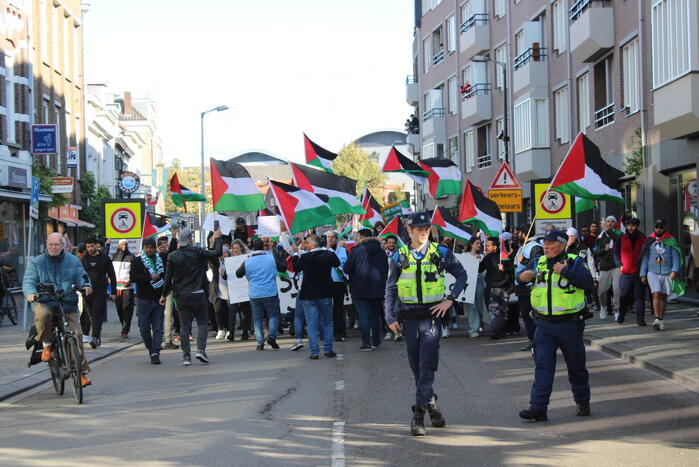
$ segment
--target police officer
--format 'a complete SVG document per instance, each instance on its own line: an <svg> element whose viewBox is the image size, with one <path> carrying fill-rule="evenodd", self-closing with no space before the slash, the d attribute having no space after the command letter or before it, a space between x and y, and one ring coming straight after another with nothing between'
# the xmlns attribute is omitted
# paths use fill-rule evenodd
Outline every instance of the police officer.
<svg viewBox="0 0 699 467"><path fill-rule="evenodd" d="M454 304L455 299L466 286L467 274L450 250L429 241L431 221L428 213L418 212L409 216L407 229L410 236L410 244L398 249L398 261L389 258L389 272L385 295L385 319L394 334L404 333L410 367L414 375L416 388L416 403L412 408L411 434L417 436L426 434L424 423L425 412L429 413L433 427L445 427L445 421L437 404L437 397L433 391L434 374L438 366L440 338L442 334L442 318ZM445 270L457 278L451 292L445 299ZM399 316L403 326L398 321Z"/></svg>
<svg viewBox="0 0 699 467"><path fill-rule="evenodd" d="M566 233L560 230L551 230L544 235L544 254L531 261L529 266L518 275L518 280L522 283L532 282L531 301L532 312L537 321L534 339L535 378L530 397L530 408L520 411L519 416L526 420L543 421L547 420L547 411L554 378L556 361L556 352L559 347L565 359L578 416L590 416L590 396L589 377L585 362L585 349L583 341L584 320L593 315L587 311L585 304L585 291L593 288L593 280L583 258L565 252L568 237Z"/></svg>

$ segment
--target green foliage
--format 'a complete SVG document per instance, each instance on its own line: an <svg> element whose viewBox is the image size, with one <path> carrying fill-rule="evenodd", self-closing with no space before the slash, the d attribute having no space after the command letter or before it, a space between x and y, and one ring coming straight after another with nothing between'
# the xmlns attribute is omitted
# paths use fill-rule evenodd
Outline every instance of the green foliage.
<svg viewBox="0 0 699 467"><path fill-rule="evenodd" d="M94 176L91 172L85 172L80 179L79 184L83 206L80 216L82 220L95 224L95 228L89 230L89 236L99 236L103 229L102 206L102 200L107 199L112 197L107 187L103 186L97 186Z"/></svg>
<svg viewBox="0 0 699 467"><path fill-rule="evenodd" d="M624 160L624 168L627 174L637 177L640 175L644 167L644 148L642 144L641 131L638 127L631 138L631 143L630 147L631 151L631 155Z"/></svg>
<svg viewBox="0 0 699 467"><path fill-rule="evenodd" d="M169 175L171 177L177 173L180 184L195 192L200 192L201 188L201 171L200 167L182 168L179 159L175 158L171 165ZM176 213L174 212L184 213L184 208L176 206L172 200L168 189L161 195L165 197L165 209L167 213ZM205 184L209 188L206 193L207 199L205 212L213 212L212 198L210 190L210 171L207 167L205 170ZM203 203L199 202L187 202L187 213L198 215Z"/></svg>
<svg viewBox="0 0 699 467"><path fill-rule="evenodd" d="M346 144L339 152L338 156L333 162L333 169L337 174L349 177L357 181L356 190L359 195L366 184L369 188L380 189L386 184L386 174L382 172L378 163L372 160L369 154L362 150L354 143Z"/></svg>
<svg viewBox="0 0 699 467"><path fill-rule="evenodd" d="M394 188L388 195L388 204L393 204L398 203L406 199L406 194L398 188Z"/></svg>
<svg viewBox="0 0 699 467"><path fill-rule="evenodd" d="M32 167L32 174L39 179L40 185L40 193L50 195L52 200L48 203L39 203L39 219L44 222L49 220L47 213L49 207L56 207L65 205L68 201L68 197L63 194L50 193L53 183L52 178L58 176L55 170L40 163L35 161Z"/></svg>

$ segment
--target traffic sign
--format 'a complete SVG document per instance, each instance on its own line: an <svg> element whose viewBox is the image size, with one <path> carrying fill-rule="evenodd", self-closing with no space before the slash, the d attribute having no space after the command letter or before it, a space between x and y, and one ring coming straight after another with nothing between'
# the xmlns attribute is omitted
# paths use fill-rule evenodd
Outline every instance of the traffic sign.
<svg viewBox="0 0 699 467"><path fill-rule="evenodd" d="M499 189L492 189L488 191L488 198L491 200L496 202L501 212L522 212L523 208L522 194L522 190L518 189L509 190Z"/></svg>
<svg viewBox="0 0 699 467"><path fill-rule="evenodd" d="M495 189L521 189L521 186L507 162L503 162L498 171L489 188L492 190Z"/></svg>
<svg viewBox="0 0 699 467"><path fill-rule="evenodd" d="M46 124L44 125L32 125L32 153L37 154L57 154L57 124Z"/></svg>
<svg viewBox="0 0 699 467"><path fill-rule="evenodd" d="M104 210L105 237L113 239L120 239L141 238L142 233L143 205L143 200L105 200L103 204Z"/></svg>
<svg viewBox="0 0 699 467"><path fill-rule="evenodd" d="M32 175L32 184L30 204L30 214L33 219L38 219L39 215L39 201L40 185L40 181L38 177Z"/></svg>
<svg viewBox="0 0 699 467"><path fill-rule="evenodd" d="M536 219L572 219L572 199L570 195L560 193L554 190L547 191L549 184L547 181L542 183L534 183L534 192L533 203L535 206L535 215Z"/></svg>

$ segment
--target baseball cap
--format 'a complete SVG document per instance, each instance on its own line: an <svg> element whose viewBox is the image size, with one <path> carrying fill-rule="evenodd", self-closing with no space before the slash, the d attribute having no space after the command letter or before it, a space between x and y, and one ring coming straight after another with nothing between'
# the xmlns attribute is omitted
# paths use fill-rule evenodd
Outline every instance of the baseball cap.
<svg viewBox="0 0 699 467"><path fill-rule="evenodd" d="M431 219L429 215L425 212L417 212L411 214L408 218L408 225L412 227L416 227L427 226L431 225Z"/></svg>
<svg viewBox="0 0 699 467"><path fill-rule="evenodd" d="M664 228L665 226L665 220L661 218L658 218L654 223L654 227L660 227Z"/></svg>
<svg viewBox="0 0 699 467"><path fill-rule="evenodd" d="M568 241L568 236L565 231L555 229L548 232L544 235L543 240L553 241L557 241L566 244Z"/></svg>

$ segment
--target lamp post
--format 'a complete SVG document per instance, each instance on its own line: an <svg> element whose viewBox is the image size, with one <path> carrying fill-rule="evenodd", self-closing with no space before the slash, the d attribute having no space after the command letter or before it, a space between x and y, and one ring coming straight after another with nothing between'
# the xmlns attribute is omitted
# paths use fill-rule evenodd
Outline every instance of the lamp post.
<svg viewBox="0 0 699 467"><path fill-rule="evenodd" d="M201 195L206 198L205 186L204 145L204 116L207 114L215 111L218 112L224 111L229 109L227 106L223 105L201 112L200 117L201 141ZM200 242L202 247L205 247L204 230L203 228L205 201L200 210L199 221L200 219Z"/></svg>

